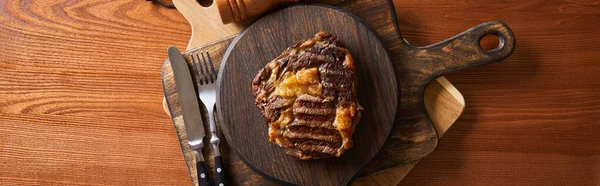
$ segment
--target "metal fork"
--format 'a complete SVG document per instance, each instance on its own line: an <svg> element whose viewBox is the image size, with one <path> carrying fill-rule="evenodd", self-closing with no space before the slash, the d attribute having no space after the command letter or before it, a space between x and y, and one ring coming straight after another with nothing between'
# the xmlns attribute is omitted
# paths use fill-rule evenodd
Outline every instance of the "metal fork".
<svg viewBox="0 0 600 186"><path fill-rule="evenodd" d="M225 179L224 166L222 157L220 153L219 146L220 140L217 135L217 129L213 113L216 101L216 89L217 91L216 82L218 73L216 72L211 58L209 52L204 52L206 53L201 53L201 59L197 52L195 55L191 55L194 72L196 76L197 81L198 93L199 98L206 107L208 113L209 119L211 136L210 142L212 145L214 150L215 170L215 177L216 185L221 186L225 185L226 181ZM206 59L204 54L206 54Z"/></svg>

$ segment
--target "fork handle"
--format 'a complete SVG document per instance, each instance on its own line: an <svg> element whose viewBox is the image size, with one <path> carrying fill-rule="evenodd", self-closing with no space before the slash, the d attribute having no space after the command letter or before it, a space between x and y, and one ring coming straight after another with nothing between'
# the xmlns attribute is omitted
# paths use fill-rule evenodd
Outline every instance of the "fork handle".
<svg viewBox="0 0 600 186"><path fill-rule="evenodd" d="M215 177L216 185L218 186L222 186L226 185L226 179L224 165L222 156L216 156L215 159L215 169L216 167Z"/></svg>

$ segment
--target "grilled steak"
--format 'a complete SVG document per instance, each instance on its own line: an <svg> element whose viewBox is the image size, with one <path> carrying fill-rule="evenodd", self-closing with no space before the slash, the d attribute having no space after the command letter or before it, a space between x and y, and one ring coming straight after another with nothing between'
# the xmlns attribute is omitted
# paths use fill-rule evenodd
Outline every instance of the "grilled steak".
<svg viewBox="0 0 600 186"><path fill-rule="evenodd" d="M352 135L360 117L361 108L356 100L356 92L357 86L355 72L355 68L352 57L348 50L338 45L338 39L336 35L323 32L318 32L314 38L304 39L286 50L260 70L253 80L252 85L252 90L256 103L269 125L269 141L283 147L286 153L304 160L338 157L352 146Z"/></svg>

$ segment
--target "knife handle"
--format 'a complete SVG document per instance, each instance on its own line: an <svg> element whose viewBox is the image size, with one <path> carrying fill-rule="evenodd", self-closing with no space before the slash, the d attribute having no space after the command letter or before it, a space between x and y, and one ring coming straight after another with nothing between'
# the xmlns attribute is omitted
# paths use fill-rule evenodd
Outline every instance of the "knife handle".
<svg viewBox="0 0 600 186"><path fill-rule="evenodd" d="M197 177L199 186L212 186L212 184L209 178L208 169L203 156L201 152L201 148L200 150L193 150L196 160Z"/></svg>
<svg viewBox="0 0 600 186"><path fill-rule="evenodd" d="M208 171L206 163L203 161L199 161L196 163L198 179L199 186L212 186L211 182L208 175Z"/></svg>
<svg viewBox="0 0 600 186"><path fill-rule="evenodd" d="M222 156L216 156L215 159L215 177L216 185L218 186L222 186L226 185L226 179L224 165Z"/></svg>

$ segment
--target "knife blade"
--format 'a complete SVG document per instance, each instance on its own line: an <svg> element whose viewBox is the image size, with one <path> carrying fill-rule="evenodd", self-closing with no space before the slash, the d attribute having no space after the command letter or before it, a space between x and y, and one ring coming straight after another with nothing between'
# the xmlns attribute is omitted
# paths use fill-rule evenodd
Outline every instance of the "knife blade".
<svg viewBox="0 0 600 186"><path fill-rule="evenodd" d="M175 46L170 46L168 49L168 55L173 71L182 114L189 145L195 155L199 185L211 185L210 180L208 177L208 170L202 153L202 149L204 146L203 139L206 135L202 120L200 109L189 68L181 52Z"/></svg>

